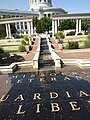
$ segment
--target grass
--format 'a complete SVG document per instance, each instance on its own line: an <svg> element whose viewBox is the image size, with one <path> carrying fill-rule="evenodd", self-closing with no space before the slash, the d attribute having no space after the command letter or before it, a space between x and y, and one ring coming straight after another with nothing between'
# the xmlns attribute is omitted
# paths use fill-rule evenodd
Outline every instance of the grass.
<svg viewBox="0 0 90 120"><path fill-rule="evenodd" d="M14 45L0 45L1 47L5 47L14 46L19 46L21 44L16 44Z"/></svg>
<svg viewBox="0 0 90 120"><path fill-rule="evenodd" d="M19 52L19 50L4 50L4 53L14 53Z"/></svg>

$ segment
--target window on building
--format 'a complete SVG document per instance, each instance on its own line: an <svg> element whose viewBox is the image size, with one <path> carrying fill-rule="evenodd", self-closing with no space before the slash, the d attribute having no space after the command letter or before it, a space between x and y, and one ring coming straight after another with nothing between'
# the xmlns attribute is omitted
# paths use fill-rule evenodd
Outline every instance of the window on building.
<svg viewBox="0 0 90 120"><path fill-rule="evenodd" d="M46 14L43 15L46 17Z"/></svg>
<svg viewBox="0 0 90 120"><path fill-rule="evenodd" d="M17 29L21 29L19 27L19 22L17 22L16 25Z"/></svg>
<svg viewBox="0 0 90 120"><path fill-rule="evenodd" d="M27 22L25 22L25 29L27 29Z"/></svg>
<svg viewBox="0 0 90 120"><path fill-rule="evenodd" d="M48 17L51 17L51 14L48 14Z"/></svg>
<svg viewBox="0 0 90 120"><path fill-rule="evenodd" d="M28 31L26 31L26 34L28 34Z"/></svg>
<svg viewBox="0 0 90 120"><path fill-rule="evenodd" d="M21 22L21 29L23 29L23 22Z"/></svg>

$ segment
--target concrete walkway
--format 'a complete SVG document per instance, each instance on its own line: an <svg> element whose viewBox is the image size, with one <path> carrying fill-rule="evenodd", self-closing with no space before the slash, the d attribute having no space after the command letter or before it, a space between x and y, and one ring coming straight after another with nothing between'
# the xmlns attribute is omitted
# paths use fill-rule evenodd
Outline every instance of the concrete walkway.
<svg viewBox="0 0 90 120"><path fill-rule="evenodd" d="M53 47L55 51L61 58L62 59L90 59L90 49L79 49L75 50L77 49L73 50L60 50L59 47L53 38L50 39L50 40Z"/></svg>

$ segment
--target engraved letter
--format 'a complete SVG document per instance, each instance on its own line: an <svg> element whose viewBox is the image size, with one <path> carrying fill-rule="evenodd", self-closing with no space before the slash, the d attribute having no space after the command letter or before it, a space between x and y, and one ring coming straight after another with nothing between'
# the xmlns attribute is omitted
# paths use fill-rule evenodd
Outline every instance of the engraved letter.
<svg viewBox="0 0 90 120"><path fill-rule="evenodd" d="M25 111L22 111L22 109L23 105L19 105L19 108L16 114L19 115L21 115L25 113Z"/></svg>
<svg viewBox="0 0 90 120"><path fill-rule="evenodd" d="M69 77L65 77L64 80L70 80L70 78Z"/></svg>
<svg viewBox="0 0 90 120"><path fill-rule="evenodd" d="M37 108L36 113L40 113L40 104L37 104Z"/></svg>
<svg viewBox="0 0 90 120"><path fill-rule="evenodd" d="M51 103L52 111L52 112L56 112L60 111L60 107L59 107L58 103Z"/></svg>
<svg viewBox="0 0 90 120"><path fill-rule="evenodd" d="M0 102L5 102L9 97L9 95L5 96L6 95L2 95L1 99L0 97Z"/></svg>
<svg viewBox="0 0 90 120"><path fill-rule="evenodd" d="M85 96L90 96L88 94L82 91L80 91L80 97Z"/></svg>
<svg viewBox="0 0 90 120"><path fill-rule="evenodd" d="M90 103L90 101L86 101L89 103Z"/></svg>
<svg viewBox="0 0 90 120"><path fill-rule="evenodd" d="M33 100L34 98L34 100L39 99L40 101L41 97L40 99L40 93L35 93L34 96Z"/></svg>
<svg viewBox="0 0 90 120"><path fill-rule="evenodd" d="M66 93L69 99L71 97L68 91L66 91Z"/></svg>
<svg viewBox="0 0 90 120"><path fill-rule="evenodd" d="M51 73L50 76L56 76L56 73Z"/></svg>
<svg viewBox="0 0 90 120"><path fill-rule="evenodd" d="M51 77L51 81L57 81L56 77Z"/></svg>
<svg viewBox="0 0 90 120"><path fill-rule="evenodd" d="M58 98L58 94L55 92L50 92L50 99L53 99Z"/></svg>
<svg viewBox="0 0 90 120"><path fill-rule="evenodd" d="M77 106L77 102L73 101L75 102L69 102L71 106L73 111L78 110L80 110L80 107Z"/></svg>
<svg viewBox="0 0 90 120"><path fill-rule="evenodd" d="M23 101L24 99L22 94L18 96L14 101L18 101L19 100Z"/></svg>
<svg viewBox="0 0 90 120"><path fill-rule="evenodd" d="M17 83L20 84L22 83L22 79L20 80L18 80Z"/></svg>

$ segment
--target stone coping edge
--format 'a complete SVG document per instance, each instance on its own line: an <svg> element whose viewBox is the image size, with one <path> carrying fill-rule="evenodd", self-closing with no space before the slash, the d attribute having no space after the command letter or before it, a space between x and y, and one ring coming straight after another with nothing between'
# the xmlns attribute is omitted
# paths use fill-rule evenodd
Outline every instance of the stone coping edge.
<svg viewBox="0 0 90 120"><path fill-rule="evenodd" d="M83 58L83 60L81 59L62 59L63 63L66 65L76 65L82 69L90 68L90 60L86 59L88 60L85 59L85 62Z"/></svg>

